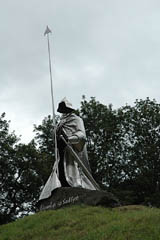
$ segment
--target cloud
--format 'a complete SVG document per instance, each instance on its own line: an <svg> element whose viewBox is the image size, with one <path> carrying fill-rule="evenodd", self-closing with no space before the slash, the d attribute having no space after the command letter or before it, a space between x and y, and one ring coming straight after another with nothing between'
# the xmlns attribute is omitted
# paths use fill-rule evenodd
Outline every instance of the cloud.
<svg viewBox="0 0 160 240"><path fill-rule="evenodd" d="M55 109L59 101L65 96L78 108L83 94L89 99L93 95L98 100L105 104L112 103L115 108L119 107L127 103L132 105L136 99L149 97L160 101L159 93L160 81L160 68L159 64L160 52L159 41L160 43L160 28L159 24L160 16L160 2L157 0L144 0L140 1L122 0L103 0L99 1L95 0L83 0L79 1L69 0L42 1L34 0L23 1L19 0L12 1L6 0L1 5L0 14L2 23L0 27L1 37L0 74L1 78L0 99L2 112L6 112L6 116L11 122L11 127L16 130L17 134L22 134L23 141L29 141L33 136L31 129L33 129L33 124L39 124L45 116L52 113L47 46L47 39L43 35L47 24L51 28L52 32L50 37L55 105Z"/></svg>

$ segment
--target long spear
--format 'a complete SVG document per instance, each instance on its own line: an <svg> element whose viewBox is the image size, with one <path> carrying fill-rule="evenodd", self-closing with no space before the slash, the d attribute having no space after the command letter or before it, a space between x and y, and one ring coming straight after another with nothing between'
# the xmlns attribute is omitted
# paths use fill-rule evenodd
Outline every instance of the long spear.
<svg viewBox="0 0 160 240"><path fill-rule="evenodd" d="M54 101L53 90L53 86L52 73L51 60L50 47L49 34L52 33L48 26L47 25L45 32L44 31L44 36L47 35L48 48L49 64L50 80L51 92L52 106L53 122L54 130L54 134L53 138L55 146L55 160L57 164L56 163L57 169L56 169L58 172L58 167L57 152L57 144L56 131L56 127L55 112Z"/></svg>

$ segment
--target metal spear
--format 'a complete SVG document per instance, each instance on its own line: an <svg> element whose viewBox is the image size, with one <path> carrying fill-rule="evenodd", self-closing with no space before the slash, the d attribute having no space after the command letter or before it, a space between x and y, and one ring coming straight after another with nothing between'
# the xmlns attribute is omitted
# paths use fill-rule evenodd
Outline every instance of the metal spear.
<svg viewBox="0 0 160 240"><path fill-rule="evenodd" d="M50 49L49 33L50 35L51 31L47 25L45 32L44 31L44 36L47 35L48 49L49 64L50 80L51 92L52 106L53 122L54 130L54 134L53 138L55 147L55 159L57 168L56 169L57 175L58 173L58 166L57 151L57 145L56 130L56 126L55 111L54 103L53 88L52 72L51 58Z"/></svg>

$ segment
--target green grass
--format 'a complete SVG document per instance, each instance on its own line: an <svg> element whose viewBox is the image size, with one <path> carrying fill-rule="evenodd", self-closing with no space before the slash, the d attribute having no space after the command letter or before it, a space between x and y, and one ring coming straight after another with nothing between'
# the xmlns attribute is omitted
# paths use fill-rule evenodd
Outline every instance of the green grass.
<svg viewBox="0 0 160 240"><path fill-rule="evenodd" d="M25 217L9 224L0 226L0 240L160 240L160 209L143 207L144 206L131 206L121 207L113 209L109 209L101 207L75 206L63 208L63 209L40 212L31 216Z"/></svg>

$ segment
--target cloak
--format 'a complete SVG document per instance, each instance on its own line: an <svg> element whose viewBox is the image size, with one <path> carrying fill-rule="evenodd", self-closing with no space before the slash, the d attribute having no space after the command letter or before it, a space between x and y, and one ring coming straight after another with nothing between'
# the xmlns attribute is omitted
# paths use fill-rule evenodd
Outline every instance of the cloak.
<svg viewBox="0 0 160 240"><path fill-rule="evenodd" d="M58 123L57 129L58 155L58 161L54 163L53 169L50 176L43 189L40 195L39 200L45 199L51 196L53 190L57 188L63 187L65 186L60 179L62 179L62 174L65 181L69 187L79 187L92 190L96 190L92 183L83 172L83 171L78 165L70 151L70 150L60 139L60 135L65 136L78 156L85 166L89 172L91 172L88 157L86 145L86 135L84 126L83 121L80 117L73 113L69 113L67 114L63 114L59 124Z"/></svg>

